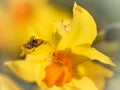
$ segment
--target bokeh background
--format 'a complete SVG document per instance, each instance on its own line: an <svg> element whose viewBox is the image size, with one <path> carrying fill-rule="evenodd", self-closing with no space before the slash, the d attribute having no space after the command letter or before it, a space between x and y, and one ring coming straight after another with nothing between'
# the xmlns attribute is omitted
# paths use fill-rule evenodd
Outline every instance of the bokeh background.
<svg viewBox="0 0 120 90"><path fill-rule="evenodd" d="M115 74L111 79L108 79L106 85L105 90L120 90L120 0L76 0L76 2L80 5L86 9L91 13L95 20L97 24L98 30L98 36L93 45L95 47L102 52L112 58L112 59L117 65L117 67L105 66L108 68L112 70ZM33 82L33 84L24 82L19 79L6 68L3 64L5 61L19 58L19 54L20 50L19 49L15 50L14 49L9 47L10 46L12 46L11 43L8 43L10 40L5 42L4 38L8 38L7 36L11 35L12 31L10 32L6 30L5 30L0 27L0 73L6 75L7 75L14 80L16 80L14 81L24 89L22 90L35 90L36 86ZM49 4L53 5L55 8L58 7L68 10L68 12L71 12L72 10L73 5L75 1L75 0L49 0ZM6 23L6 26L5 26L7 29L7 23L5 22L3 22L5 18L3 13L9 5L8 0L0 0L0 26L2 26L3 23ZM11 36L11 37L15 38L12 36ZM7 42L7 46L6 43L6 42Z"/></svg>

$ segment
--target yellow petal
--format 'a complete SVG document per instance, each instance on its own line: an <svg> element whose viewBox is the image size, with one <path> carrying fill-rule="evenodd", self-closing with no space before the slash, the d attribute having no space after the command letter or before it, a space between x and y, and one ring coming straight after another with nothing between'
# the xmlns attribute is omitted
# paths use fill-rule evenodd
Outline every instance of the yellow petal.
<svg viewBox="0 0 120 90"><path fill-rule="evenodd" d="M98 90L94 83L93 82L93 81L86 77L82 77L84 78L78 79L73 78L70 83L63 85L65 86L60 87L54 86L51 88L49 88L43 84L41 88L41 90Z"/></svg>
<svg viewBox="0 0 120 90"><path fill-rule="evenodd" d="M51 40L51 36L53 32L53 23L56 22L57 22L64 19L71 16L70 15L70 14L67 10L59 8L60 7L53 6L49 4L45 4L44 6L36 8L36 12L35 17L31 22L30 24L36 29L33 29L37 32L40 37L42 37L42 39L49 40L47 41ZM48 16L49 14L49 18Z"/></svg>
<svg viewBox="0 0 120 90"><path fill-rule="evenodd" d="M72 90L98 90L98 89L95 85L92 80L91 80L87 77L83 77L80 79L73 79L72 81L74 85L74 89Z"/></svg>
<svg viewBox="0 0 120 90"><path fill-rule="evenodd" d="M62 88L54 86L55 87L53 87L47 90L64 90Z"/></svg>
<svg viewBox="0 0 120 90"><path fill-rule="evenodd" d="M86 57L91 59L92 60L97 60L103 63L113 65L111 66L115 66L115 65L109 57L96 50L95 48L87 47L83 46L85 47L82 46L80 47L72 48L72 52L80 55L86 56Z"/></svg>
<svg viewBox="0 0 120 90"><path fill-rule="evenodd" d="M96 64L90 61L86 62L84 62L78 65L78 74L81 76L86 76L90 78L95 84L99 89L99 90L103 90L105 83L105 78L109 78L113 76L113 72L106 68L98 64Z"/></svg>
<svg viewBox="0 0 120 90"><path fill-rule="evenodd" d="M64 21L57 24L56 25L58 26L55 26L56 30L58 30L60 34L62 37L62 38L58 46L59 49L63 49L68 48L79 45L84 44L89 44L89 46L90 46L95 38L97 33L96 26L94 19L92 17L86 10L79 6L75 3L74 5L73 12L73 18L70 22L70 20L68 20L64 22Z"/></svg>
<svg viewBox="0 0 120 90"><path fill-rule="evenodd" d="M51 88L46 87L48 86L44 86L42 85L41 89L37 89L40 90L67 90L62 88L60 87L54 86ZM70 89L69 88L69 90L70 90Z"/></svg>
<svg viewBox="0 0 120 90"><path fill-rule="evenodd" d="M46 42L42 44L38 47L36 48L35 49L31 54L32 55L37 55L46 56L47 58L48 54L49 54L54 51L54 48L52 46L49 42Z"/></svg>
<svg viewBox="0 0 120 90"><path fill-rule="evenodd" d="M93 80L88 79L90 78L84 77L80 79L77 79L73 78L70 83L66 84L65 85L61 87L53 86L52 88L48 88L45 86L41 87L42 90L99 90L97 88L92 81Z"/></svg>
<svg viewBox="0 0 120 90"><path fill-rule="evenodd" d="M1 74L0 75L0 90L23 90L21 87L10 78L8 76Z"/></svg>
<svg viewBox="0 0 120 90"><path fill-rule="evenodd" d="M36 63L42 62L40 61L42 60L46 57L41 57L41 54L40 56L38 55L27 55L26 58L26 62L30 62L33 63L31 62Z"/></svg>
<svg viewBox="0 0 120 90"><path fill-rule="evenodd" d="M38 47L34 48L30 50L25 48L23 48L23 50L20 55L26 55L26 61L30 61L28 62L32 61L35 62L36 61L40 62L38 61L43 60L49 59L50 56L51 58L52 53L54 50L49 42L43 41L45 42Z"/></svg>
<svg viewBox="0 0 120 90"><path fill-rule="evenodd" d="M41 65L39 61L39 63L32 62L31 64L31 62L27 62L22 60L17 60L19 61L12 61L14 62L11 61L5 62L5 64L15 75L24 80L30 82L34 82L36 80L36 76L38 73L36 72L40 71L40 70L42 66L42 62Z"/></svg>
<svg viewBox="0 0 120 90"><path fill-rule="evenodd" d="M31 62L40 62L42 60L48 60L48 62L52 54L52 52L55 50L48 44L42 44L44 45L40 45L37 49L36 47L35 50L26 56L26 61Z"/></svg>

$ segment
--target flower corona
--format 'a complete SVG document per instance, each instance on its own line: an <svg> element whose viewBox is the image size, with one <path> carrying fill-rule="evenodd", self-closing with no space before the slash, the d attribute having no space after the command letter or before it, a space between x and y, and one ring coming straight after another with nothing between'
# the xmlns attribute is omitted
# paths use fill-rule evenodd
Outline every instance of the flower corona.
<svg viewBox="0 0 120 90"><path fill-rule="evenodd" d="M58 51L54 53L53 54L52 59L52 63L51 64L47 66L45 70L46 70L46 76L43 81L49 86L47 87L52 87L53 85L60 86L61 86L68 82L72 79L72 63L69 56L68 56L66 52L62 51Z"/></svg>

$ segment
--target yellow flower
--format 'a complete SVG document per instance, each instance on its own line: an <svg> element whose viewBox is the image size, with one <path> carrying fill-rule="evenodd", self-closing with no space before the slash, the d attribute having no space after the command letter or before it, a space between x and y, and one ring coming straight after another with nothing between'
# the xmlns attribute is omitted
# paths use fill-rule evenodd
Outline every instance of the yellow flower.
<svg viewBox="0 0 120 90"><path fill-rule="evenodd" d="M104 67L100 66L100 65L93 62L91 61L94 60L98 60L103 63L108 64L115 66L115 65L110 59L110 58L101 53L91 46L95 38L97 33L96 26L94 19L92 17L86 10L79 6L75 3L74 5L73 12L73 18L56 23L55 24L52 34L50 29L51 37L48 38L52 38L50 42L49 39L44 44L44 41L43 42L38 48L35 48L35 50L26 56L25 60L10 61L5 63L17 76L26 81L31 82L36 82L41 88L41 90L102 90L105 83L105 78L110 77L114 74L111 71ZM50 31L46 30L41 31L47 36L49 32ZM44 40L44 36L40 38Z"/></svg>
<svg viewBox="0 0 120 90"><path fill-rule="evenodd" d="M0 74L0 90L24 90L11 79L7 76L2 74Z"/></svg>
<svg viewBox="0 0 120 90"><path fill-rule="evenodd" d="M12 36L14 34L10 31L9 30L9 26L11 25L9 25L7 16L4 10L3 11L1 4L0 7L0 49L4 49L3 50L7 48L8 47L10 42L12 40Z"/></svg>
<svg viewBox="0 0 120 90"><path fill-rule="evenodd" d="M16 43L20 43L20 44L28 40L28 37L29 39L31 35L35 36L42 37L46 40L46 39L48 40L50 36L52 31L51 32L48 30L53 30L51 29L53 25L52 26L53 22L55 22L61 20L67 17L70 17L70 13L67 10L63 9L60 8L55 6L48 3L49 0L8 0L9 2L9 6L8 13L7 13L10 17L9 16L10 20L11 28L15 31L17 40L16 40L17 42L19 38L19 42ZM46 30L47 33L48 31L47 35L42 31ZM39 35L38 34L38 32L40 32Z"/></svg>
<svg viewBox="0 0 120 90"><path fill-rule="evenodd" d="M62 9L59 7L53 5L47 2L50 0L7 0L8 2L7 8L6 6L4 10L2 6L0 6L0 33L3 35L0 35L1 39L0 43L0 47L6 47L13 51L14 50L17 48L17 49L22 46L22 44L26 42L32 35L35 36L42 37L46 40L47 39L51 39L48 37L50 37L52 30L51 32L48 30L51 30L53 22L59 21L65 19L63 18L71 17L71 15L68 10L64 9ZM50 32L46 35L44 32L41 32L44 30L48 31ZM40 32L41 34L39 35L36 33ZM48 16L49 14L49 18ZM4 42L4 46L3 44Z"/></svg>

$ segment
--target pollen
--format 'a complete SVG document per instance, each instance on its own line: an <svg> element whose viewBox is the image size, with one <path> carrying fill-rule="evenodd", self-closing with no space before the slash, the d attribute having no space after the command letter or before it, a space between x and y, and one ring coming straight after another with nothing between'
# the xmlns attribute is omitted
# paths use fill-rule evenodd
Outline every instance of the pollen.
<svg viewBox="0 0 120 90"><path fill-rule="evenodd" d="M53 52L52 59L52 63L46 67L45 72L46 70L46 75L44 79L43 78L43 82L49 87L52 87L54 85L59 86L59 87L65 84L66 83L68 83L72 78L72 63L68 54L69 53L67 53L63 51L58 51L54 53Z"/></svg>

